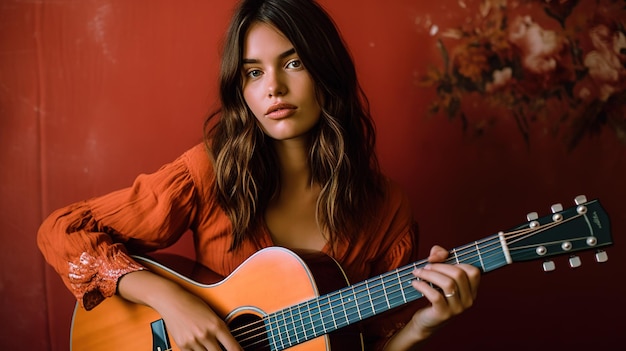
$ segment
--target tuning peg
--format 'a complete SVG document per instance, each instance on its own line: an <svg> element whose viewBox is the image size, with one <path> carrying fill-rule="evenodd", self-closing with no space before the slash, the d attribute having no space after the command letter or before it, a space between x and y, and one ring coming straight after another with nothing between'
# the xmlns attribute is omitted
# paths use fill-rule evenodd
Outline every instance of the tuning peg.
<svg viewBox="0 0 626 351"><path fill-rule="evenodd" d="M574 199L576 205L580 205L587 202L587 199L585 195L578 195L577 197L576 195L575 201Z"/></svg>
<svg viewBox="0 0 626 351"><path fill-rule="evenodd" d="M581 266L581 261L579 257L577 256L571 256L569 259L569 264L571 268L576 268Z"/></svg>
<svg viewBox="0 0 626 351"><path fill-rule="evenodd" d="M561 214L559 212L563 211L563 207L562 204L558 203L557 204L553 204L551 207L551 210L554 215L552 217L553 221L557 222L562 220L563 218Z"/></svg>
<svg viewBox="0 0 626 351"><path fill-rule="evenodd" d="M542 265L544 272L547 272L554 271L556 267L555 266L554 262L550 260L546 260L548 261L544 261L543 265Z"/></svg>
<svg viewBox="0 0 626 351"><path fill-rule="evenodd" d="M608 259L608 255L605 251L601 250L598 250L595 256L596 262L601 263L606 262Z"/></svg>
<svg viewBox="0 0 626 351"><path fill-rule="evenodd" d="M530 223L529 224L531 228L534 228L539 226L539 222L536 220L539 218L537 212L531 212L526 215L527 219Z"/></svg>

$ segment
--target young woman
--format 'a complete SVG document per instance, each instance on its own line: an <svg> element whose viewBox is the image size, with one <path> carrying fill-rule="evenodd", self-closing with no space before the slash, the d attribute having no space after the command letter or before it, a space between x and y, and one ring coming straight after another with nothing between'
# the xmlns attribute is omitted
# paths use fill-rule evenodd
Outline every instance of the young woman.
<svg viewBox="0 0 626 351"><path fill-rule="evenodd" d="M131 301L150 306L162 316L171 338L183 350L241 350L225 322L203 301L172 282L145 269L129 256L160 249L175 243L188 229L193 232L198 262L225 277L255 252L270 246L322 251L340 263L352 284L417 260L415 227L407 197L392 181L381 175L374 152L374 129L365 97L360 88L351 58L334 24L322 8L310 0L242 0L227 31L220 76L221 109L206 121L206 140L152 174L139 176L132 187L62 208L51 214L42 224L37 238L40 249L85 309L91 309L115 293ZM361 325L367 350L407 350L416 347L446 321L473 305L480 277L479 270L473 266L441 264L448 252L439 246L432 248L427 267L415 271L412 285L430 301L430 306L416 310L411 306Z"/></svg>

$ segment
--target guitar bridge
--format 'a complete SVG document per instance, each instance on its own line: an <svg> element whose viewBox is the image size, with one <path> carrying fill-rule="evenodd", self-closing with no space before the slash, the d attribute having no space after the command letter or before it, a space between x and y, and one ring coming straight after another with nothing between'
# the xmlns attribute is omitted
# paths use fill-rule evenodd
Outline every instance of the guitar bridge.
<svg viewBox="0 0 626 351"><path fill-rule="evenodd" d="M166 351L172 349L167 332L163 319L158 320L151 323L153 342L152 351Z"/></svg>

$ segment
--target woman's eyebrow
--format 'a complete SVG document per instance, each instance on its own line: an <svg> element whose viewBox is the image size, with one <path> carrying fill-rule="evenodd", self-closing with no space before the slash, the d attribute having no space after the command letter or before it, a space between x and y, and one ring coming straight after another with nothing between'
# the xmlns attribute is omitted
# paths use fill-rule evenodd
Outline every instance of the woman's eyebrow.
<svg viewBox="0 0 626 351"><path fill-rule="evenodd" d="M283 59L292 55L296 53L295 48L290 48L290 49L284 52L279 55L279 59ZM260 63L260 60L258 59L248 58L244 58L243 60L243 64L251 64Z"/></svg>

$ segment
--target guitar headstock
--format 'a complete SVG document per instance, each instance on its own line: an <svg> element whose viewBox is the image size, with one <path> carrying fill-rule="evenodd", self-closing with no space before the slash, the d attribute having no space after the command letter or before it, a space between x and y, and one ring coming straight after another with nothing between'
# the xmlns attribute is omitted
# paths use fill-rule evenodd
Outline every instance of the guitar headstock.
<svg viewBox="0 0 626 351"><path fill-rule="evenodd" d="M610 225L609 217L598 200L588 201L583 194L575 198L575 205L565 210L561 204L556 204L551 207L552 214L540 217L534 212L528 214L526 223L502 233L506 241L509 251L511 260L515 262L542 259L546 260L543 265L544 271L550 271L555 269L554 263L546 259L553 256L570 254L569 264L573 268L580 266L581 262L579 258L573 254L580 251L597 250L596 257L596 262L605 262L608 258L606 252L601 249L612 244Z"/></svg>

